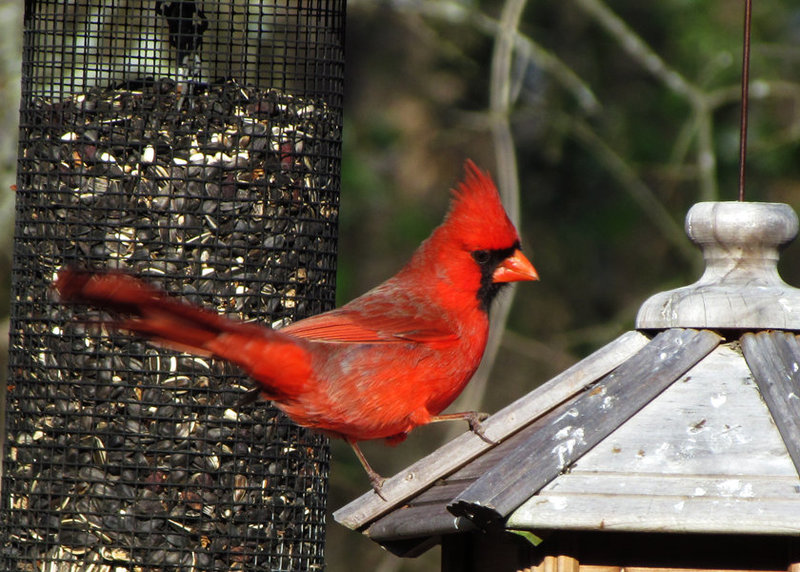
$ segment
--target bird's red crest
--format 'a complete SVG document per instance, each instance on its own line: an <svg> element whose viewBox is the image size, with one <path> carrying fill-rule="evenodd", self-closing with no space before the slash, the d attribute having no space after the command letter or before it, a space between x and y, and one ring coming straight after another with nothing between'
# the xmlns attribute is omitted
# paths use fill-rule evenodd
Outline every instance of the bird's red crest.
<svg viewBox="0 0 800 572"><path fill-rule="evenodd" d="M488 173L480 170L470 159L465 162L465 178L452 192L452 201L444 225L451 227L456 235L473 244L467 244L469 248L482 249L507 248L519 240L515 227L509 219L501 202L497 188Z"/></svg>

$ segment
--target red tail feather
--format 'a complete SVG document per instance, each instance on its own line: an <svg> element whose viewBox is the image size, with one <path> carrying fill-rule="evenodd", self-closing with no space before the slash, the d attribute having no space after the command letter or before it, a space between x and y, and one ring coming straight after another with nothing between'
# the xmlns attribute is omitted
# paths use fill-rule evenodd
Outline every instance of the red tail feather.
<svg viewBox="0 0 800 572"><path fill-rule="evenodd" d="M237 364L260 382L264 391L272 396L289 395L301 389L308 375L308 367L304 349L291 337L261 326L236 321L171 297L135 277L117 272L98 273L68 268L59 272L53 287L63 301L87 304L122 315L121 319L107 322L111 327L136 333L175 349L219 357Z"/></svg>
<svg viewBox="0 0 800 572"><path fill-rule="evenodd" d="M213 312L176 300L133 276L117 272L97 273L68 268L59 272L54 287L63 301L82 303L134 317L110 323L111 325L174 345L198 351L209 352L207 344L225 332L237 332L246 333L263 332L263 328L253 326L229 320Z"/></svg>

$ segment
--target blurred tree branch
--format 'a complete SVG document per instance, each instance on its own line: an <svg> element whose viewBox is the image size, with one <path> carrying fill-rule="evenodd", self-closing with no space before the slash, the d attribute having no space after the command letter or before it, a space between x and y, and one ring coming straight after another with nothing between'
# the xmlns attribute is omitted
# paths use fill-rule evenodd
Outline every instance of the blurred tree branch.
<svg viewBox="0 0 800 572"><path fill-rule="evenodd" d="M517 56L526 61L532 61L538 67L547 73L574 97L584 112L589 113L597 112L600 108L596 97L589 86L564 62L557 56L515 28L509 32L507 41L512 43ZM452 0L383 0L398 12L415 14L439 20L452 24L460 24L471 25L476 30L486 35L497 38L503 35L502 23L480 11L474 5ZM367 0L351 0L347 5L354 6L367 3Z"/></svg>
<svg viewBox="0 0 800 572"><path fill-rule="evenodd" d="M692 108L693 113L688 120L697 123L697 160L699 171L700 199L705 201L716 200L718 193L716 173L716 156L713 150L713 125L711 115L713 111L710 99L703 91L670 66L643 41L626 23L610 10L606 4L599 0L575 0L576 4L580 7L608 32L630 56L672 91L686 100Z"/></svg>
<svg viewBox="0 0 800 572"><path fill-rule="evenodd" d="M489 115L497 168L496 179L501 196L509 217L515 225L519 227L519 184L515 144L510 121L513 106L512 97L514 41L526 0L505 0L496 37L492 60L489 100ZM500 297L493 308L487 345L481 364L467 387L452 405L453 410L463 411L477 410L483 402L490 374L497 356L513 301L515 288L512 286L508 295ZM460 432L464 429L453 427L449 436Z"/></svg>
<svg viewBox="0 0 800 572"><path fill-rule="evenodd" d="M575 0L576 4L581 8L609 33L630 56L674 93L685 99L692 109L692 113L688 116L674 158L682 158L692 136L697 140L697 160L700 200L718 200L717 161L713 146L713 113L721 107L739 101L742 88L737 84L714 90L708 91L691 82L669 65L644 42L642 38L600 0ZM761 80L752 82L750 94L751 99L763 99L769 97L790 97L795 103L800 102L800 84L786 81L767 81ZM800 136L796 119L789 134L794 139Z"/></svg>
<svg viewBox="0 0 800 572"><path fill-rule="evenodd" d="M638 175L635 169L612 149L586 122L577 119L570 121L570 127L577 140L587 147L605 166L622 187L668 241L685 259L689 264L698 267L700 260L698 251L687 241L685 232L676 222L653 191Z"/></svg>

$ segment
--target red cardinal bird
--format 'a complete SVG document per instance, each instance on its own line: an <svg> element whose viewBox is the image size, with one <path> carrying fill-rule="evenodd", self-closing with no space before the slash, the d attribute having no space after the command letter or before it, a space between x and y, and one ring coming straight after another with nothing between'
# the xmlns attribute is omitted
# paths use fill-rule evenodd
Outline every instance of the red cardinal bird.
<svg viewBox="0 0 800 572"><path fill-rule="evenodd" d="M392 443L401 442L414 427L441 420L466 419L473 431L482 434L476 412L439 414L459 395L479 365L487 342L490 304L505 283L538 279L537 271L521 251L519 236L506 214L493 181L468 160L465 181L455 188L447 217L394 277L338 309L298 321L279 330L233 320L171 297L133 277L119 272L96 273L67 268L59 272L54 286L63 301L85 303L119 313L124 317L110 325L141 335L163 345L227 360L240 366L258 384L258 390L298 424L344 439L352 446L378 494L383 480L368 464L356 442L383 438Z"/></svg>

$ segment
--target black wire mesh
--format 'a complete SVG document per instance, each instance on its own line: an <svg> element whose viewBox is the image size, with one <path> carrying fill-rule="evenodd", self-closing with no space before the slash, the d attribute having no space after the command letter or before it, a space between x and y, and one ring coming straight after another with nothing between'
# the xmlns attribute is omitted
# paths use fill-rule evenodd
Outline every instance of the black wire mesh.
<svg viewBox="0 0 800 572"><path fill-rule="evenodd" d="M108 332L76 318L90 315L88 309L64 307L55 302L49 287L57 270L66 264L125 269L219 312L276 325L333 307L341 129L344 0L276 3L238 1L42 0L26 2L23 82L12 295L10 367L0 525L3 570L322 570L328 458L327 440L293 425L277 410L262 402L240 407L240 397L252 386L238 370L209 359L156 349L136 339Z"/></svg>

